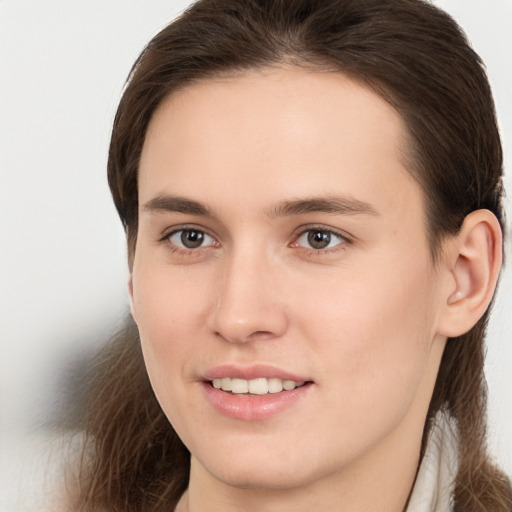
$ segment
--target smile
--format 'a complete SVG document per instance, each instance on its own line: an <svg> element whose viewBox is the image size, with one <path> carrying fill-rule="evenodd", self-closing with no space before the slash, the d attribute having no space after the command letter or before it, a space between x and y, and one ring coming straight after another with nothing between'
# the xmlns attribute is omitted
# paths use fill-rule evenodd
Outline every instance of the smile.
<svg viewBox="0 0 512 512"><path fill-rule="evenodd" d="M291 391L304 385L305 381L295 381L286 379L274 378L257 378L249 380L237 378L224 377L222 378L216 378L211 381L214 388L234 394L239 394L262 395L278 393L285 391Z"/></svg>
<svg viewBox="0 0 512 512"><path fill-rule="evenodd" d="M239 420L250 421L257 421L269 419L289 409L296 407L298 403L310 396L315 387L313 381L298 381L276 378L254 378L249 380L238 378L220 377L203 383L203 389L207 400L214 409L223 416Z"/></svg>

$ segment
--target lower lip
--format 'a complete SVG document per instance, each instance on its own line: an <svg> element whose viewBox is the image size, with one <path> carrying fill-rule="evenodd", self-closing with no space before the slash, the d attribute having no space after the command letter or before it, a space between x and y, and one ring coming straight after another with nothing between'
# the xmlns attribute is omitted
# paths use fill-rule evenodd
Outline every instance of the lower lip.
<svg viewBox="0 0 512 512"><path fill-rule="evenodd" d="M296 403L306 396L312 386L311 382L289 391L284 391L277 393L261 395L240 395L228 393L213 387L210 382L205 382L204 385L205 392L210 402L216 410L227 417L248 421L256 421L266 419L278 414Z"/></svg>

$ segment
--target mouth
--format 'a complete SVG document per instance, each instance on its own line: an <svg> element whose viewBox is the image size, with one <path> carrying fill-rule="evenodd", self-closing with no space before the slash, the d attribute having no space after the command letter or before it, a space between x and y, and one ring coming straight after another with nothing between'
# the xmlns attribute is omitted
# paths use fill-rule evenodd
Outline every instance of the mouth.
<svg viewBox="0 0 512 512"><path fill-rule="evenodd" d="M247 421L257 421L269 419L280 414L289 409L293 410L309 396L314 392L314 382L281 370L266 366L256 366L244 369L226 366L222 368L216 368L203 382L203 388L208 401L218 413L229 418Z"/></svg>
<svg viewBox="0 0 512 512"><path fill-rule="evenodd" d="M275 377L268 378L262 377L248 380L239 378L225 377L220 378L216 378L210 381L212 387L230 394L237 395L257 396L280 393L284 391L292 391L303 386L309 382L305 381L297 381Z"/></svg>
<svg viewBox="0 0 512 512"><path fill-rule="evenodd" d="M226 417L239 420L250 421L266 420L283 413L287 410L294 410L309 397L314 396L315 382L307 378L305 374L291 372L285 369L273 365L261 364L242 365L238 364L224 364L211 369L202 376L203 389L207 400L215 411Z"/></svg>

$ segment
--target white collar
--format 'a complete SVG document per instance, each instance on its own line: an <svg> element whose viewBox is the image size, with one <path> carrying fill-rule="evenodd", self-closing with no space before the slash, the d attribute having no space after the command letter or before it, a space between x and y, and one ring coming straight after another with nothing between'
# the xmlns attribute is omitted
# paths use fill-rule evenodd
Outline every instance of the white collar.
<svg viewBox="0 0 512 512"><path fill-rule="evenodd" d="M419 468L416 480L406 512L451 512L453 508L453 500L452 496L453 484L458 468L458 433L455 421L445 412L441 411L437 414L430 432L425 453Z"/></svg>

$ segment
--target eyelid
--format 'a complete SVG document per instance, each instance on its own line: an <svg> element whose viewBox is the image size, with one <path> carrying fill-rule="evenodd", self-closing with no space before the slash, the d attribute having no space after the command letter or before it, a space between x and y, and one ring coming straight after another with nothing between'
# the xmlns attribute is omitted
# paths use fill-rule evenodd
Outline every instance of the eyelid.
<svg viewBox="0 0 512 512"><path fill-rule="evenodd" d="M162 231L160 236L159 241L163 241L168 238L172 235L180 231L189 230L194 230L202 232L206 234L215 239L217 239L215 235L211 234L209 230L202 226L194 224L178 224L176 225L170 226L166 228Z"/></svg>

